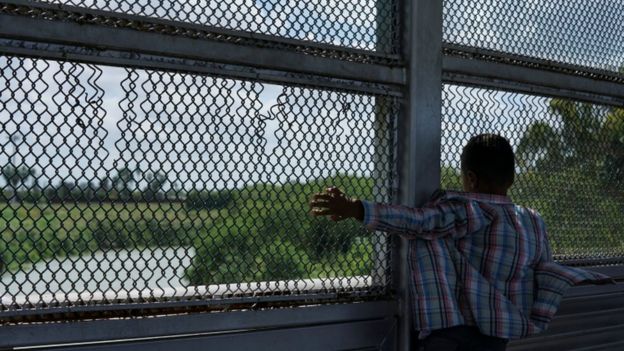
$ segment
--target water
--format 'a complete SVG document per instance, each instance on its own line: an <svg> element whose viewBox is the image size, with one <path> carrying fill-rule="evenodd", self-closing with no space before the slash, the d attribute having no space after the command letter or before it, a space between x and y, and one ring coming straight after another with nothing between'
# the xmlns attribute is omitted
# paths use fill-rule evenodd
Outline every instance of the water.
<svg viewBox="0 0 624 351"><path fill-rule="evenodd" d="M116 291L152 288L163 288L187 286L188 282L184 279L184 269L190 265L195 252L192 247L175 247L173 248L151 248L97 252L91 254L75 257L70 257L39 262L24 271L3 274L0 289L0 296L9 296L68 292L103 291L112 290Z"/></svg>

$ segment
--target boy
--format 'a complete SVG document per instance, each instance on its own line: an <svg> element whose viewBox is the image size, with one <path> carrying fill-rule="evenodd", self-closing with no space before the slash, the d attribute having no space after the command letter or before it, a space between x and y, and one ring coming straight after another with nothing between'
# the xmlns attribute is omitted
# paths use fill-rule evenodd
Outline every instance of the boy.
<svg viewBox="0 0 624 351"><path fill-rule="evenodd" d="M536 211L513 204L506 194L514 179L515 163L513 149L505 138L490 133L473 137L463 149L461 157L461 171L464 192L436 192L430 202L421 208L387 205L347 198L340 190L330 187L326 193L314 195L311 204L313 216L328 216L335 221L353 218L362 221L367 228L401 235L409 239L409 261L414 327L420 331L419 337L426 351L461 350L505 350L509 339L524 337L544 330L554 315L564 292L568 287L583 282L603 283L611 280L606 276L578 269L566 267L553 262L544 222Z"/></svg>

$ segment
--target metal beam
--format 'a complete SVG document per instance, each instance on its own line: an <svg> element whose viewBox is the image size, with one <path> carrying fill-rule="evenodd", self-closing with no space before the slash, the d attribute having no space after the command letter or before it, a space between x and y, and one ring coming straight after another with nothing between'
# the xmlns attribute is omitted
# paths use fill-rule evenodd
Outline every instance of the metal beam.
<svg viewBox="0 0 624 351"><path fill-rule="evenodd" d="M102 65L177 72L205 74L245 80L253 80L278 84L305 85L357 93L386 95L390 96L401 97L402 93L401 89L393 86L327 77L301 75L280 71L236 65L195 60L134 53L112 50L99 50L76 46L32 42L28 41L7 39L0 39L0 54L87 63Z"/></svg>
<svg viewBox="0 0 624 351"><path fill-rule="evenodd" d="M505 90L538 95L568 98L594 103L620 106L624 106L624 84L577 75L519 65L463 57L449 56L443 56L443 82L451 84L461 84Z"/></svg>
<svg viewBox="0 0 624 351"><path fill-rule="evenodd" d="M190 32L194 33L207 32L223 38L231 38L235 41L252 41L259 45L287 47L295 49L303 48L317 52L329 52L334 55L347 56L358 56L373 60L381 60L394 62L398 65L401 57L397 54L391 54L391 47L386 46L383 48L377 47L375 51L306 40L295 39L287 37L233 29L173 20L147 15L126 14L122 12L93 9L85 7L57 3L37 2L29 0L1 0L0 4L5 4L16 7L17 13L30 15L34 14L31 10L42 10L48 14L52 13L77 14L86 18L106 18L107 23L116 20L122 20L126 23L137 23L155 25L158 29L165 28L175 28L176 32Z"/></svg>
<svg viewBox="0 0 624 351"><path fill-rule="evenodd" d="M2 305L8 308L0 312L0 321L17 322L33 317L43 320L58 319L59 315L66 319L71 319L71 313L79 313L82 319L100 315L105 311L109 317L126 316L133 311L141 311L145 314L166 313L176 313L189 308L213 311L227 305L250 306L258 303L275 305L286 302L296 305L311 301L317 303L348 298L352 301L365 298L379 286L371 285L373 279L369 276L353 276L332 279L328 282L321 278L245 283L218 284L183 287L126 291L110 291L73 293L39 294L2 297ZM350 286L349 291L341 291L346 284ZM211 297L204 299L194 299L198 296ZM81 301L89 301L89 304L82 304ZM31 308L20 308L29 304ZM158 296L155 302L151 296ZM64 301L59 307L58 301Z"/></svg>
<svg viewBox="0 0 624 351"><path fill-rule="evenodd" d="M392 85L402 85L404 81L403 69L380 64L355 62L333 58L318 56L271 47L259 47L225 42L221 42L121 28L96 24L83 24L39 19L16 15L0 14L0 37L38 42L90 47L105 50L119 51L231 64L281 71Z"/></svg>
<svg viewBox="0 0 624 351"><path fill-rule="evenodd" d="M588 270L607 275L616 280L624 280L624 265L620 263L620 264L616 265L606 266L597 266L581 267L577 267L583 269ZM621 258L618 260L621 262Z"/></svg>
<svg viewBox="0 0 624 351"><path fill-rule="evenodd" d="M440 185L441 110L442 26L442 2L437 0L402 0L402 42L403 54L407 62L405 101L398 126L399 134L399 193L401 204L412 206L421 206ZM403 351L416 349L412 324L413 313L410 292L410 275L408 261L409 241L401 237L395 236L395 240L399 241L393 260L394 281L399 294L400 306L400 323L398 339L398 350Z"/></svg>
<svg viewBox="0 0 624 351"><path fill-rule="evenodd" d="M177 349L186 350L239 350L243 351L252 350L288 351L292 350L309 351L344 350L385 350L385 345L395 329L396 321L391 318L376 320L362 321L325 325L320 325L269 330L243 330L225 334L201 335L192 335L174 338L161 338L155 339L69 346L57 348L55 350L71 351L90 350L97 351L146 350L152 351Z"/></svg>
<svg viewBox="0 0 624 351"><path fill-rule="evenodd" d="M377 319L392 318L397 312L397 301L377 301L360 303L325 305L275 309L183 314L179 315L132 319L113 319L40 324L7 325L0 328L0 349L14 347L89 342L117 339L132 339L200 333L220 332L244 329L281 328Z"/></svg>

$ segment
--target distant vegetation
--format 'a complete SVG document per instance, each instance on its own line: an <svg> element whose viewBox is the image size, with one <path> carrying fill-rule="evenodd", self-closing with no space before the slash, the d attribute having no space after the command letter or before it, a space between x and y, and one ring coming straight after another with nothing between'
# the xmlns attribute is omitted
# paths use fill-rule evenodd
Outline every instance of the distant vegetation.
<svg viewBox="0 0 624 351"><path fill-rule="evenodd" d="M37 169L20 164L12 156L11 163L1 168L5 186L0 204L0 269L16 271L41 260L72 255L82 255L101 250L180 246L194 246L196 254L184 273L191 284L209 284L281 279L369 274L373 268L375 236L353 221L335 223L307 215L309 195L335 184L352 196L371 199L375 182L370 178L342 175L302 183L272 184L252 184L244 188L224 190L186 190L159 172L143 172L123 166L112 175L90 183L74 183L67 181L41 188L37 180L40 175ZM624 109L597 109L590 105L552 99L550 112L561 121L557 128L541 122L531 124L517 147L519 173L511 193L514 201L537 209L547 221L555 254L624 254ZM459 169L446 166L442 170L442 188L461 189Z"/></svg>
<svg viewBox="0 0 624 351"><path fill-rule="evenodd" d="M341 175L306 183L292 183L281 186L258 184L236 191L231 195L235 202L217 216L209 230L200 232L195 240L196 256L186 272L191 284L225 283L230 282L330 276L359 275L370 274L373 267L373 236L353 221L334 223L310 216L308 206L310 195L330 185L339 186L347 192L365 198L372 197L373 179Z"/></svg>
<svg viewBox="0 0 624 351"><path fill-rule="evenodd" d="M71 255L79 255L98 250L123 249L146 247L195 246L196 254L191 265L186 271L187 277L192 284L208 284L244 281L329 276L369 274L372 269L373 242L370 234L353 222L332 223L308 216L309 195L333 184L341 186L347 191L365 197L371 197L372 179L345 176L339 176L310 183L278 185L257 184L242 189L210 193L190 192L184 202L140 203L79 203L49 204L42 211L37 205L0 203L0 227L5 228L0 245L2 260L10 272L40 260Z"/></svg>

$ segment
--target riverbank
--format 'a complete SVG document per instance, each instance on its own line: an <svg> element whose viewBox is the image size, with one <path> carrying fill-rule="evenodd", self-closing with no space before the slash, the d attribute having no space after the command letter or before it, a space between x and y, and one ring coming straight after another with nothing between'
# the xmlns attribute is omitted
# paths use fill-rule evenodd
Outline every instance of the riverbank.
<svg viewBox="0 0 624 351"><path fill-rule="evenodd" d="M88 254L63 258L57 258L38 262L23 271L13 272L5 272L1 277L3 289L2 295L17 296L24 294L59 292L69 293L98 292L113 290L120 291L140 290L158 288L162 289L169 288L184 287L188 285L188 281L184 277L184 269L190 265L196 250L192 247L171 247L169 248L158 248L124 249L113 251L99 251Z"/></svg>

